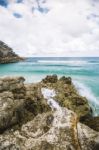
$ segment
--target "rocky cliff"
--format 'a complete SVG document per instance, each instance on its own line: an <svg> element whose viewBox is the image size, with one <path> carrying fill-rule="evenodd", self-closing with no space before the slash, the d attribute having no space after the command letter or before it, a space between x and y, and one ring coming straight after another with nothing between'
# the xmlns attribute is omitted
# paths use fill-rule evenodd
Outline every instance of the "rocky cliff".
<svg viewBox="0 0 99 150"><path fill-rule="evenodd" d="M13 52L12 48L8 47L4 42L0 41L0 63L10 63L17 62L21 60L22 60L22 58L18 56L18 55Z"/></svg>
<svg viewBox="0 0 99 150"><path fill-rule="evenodd" d="M71 78L63 77L59 79L55 76L48 76L40 82L36 84L24 84L24 77L8 78L4 78L0 79L0 150L9 150L7 149L14 150L99 150L99 132L92 129L94 127L88 127L88 123L84 124L84 120L89 119L89 120L93 118L91 109L86 98L80 96L76 90L72 82Z"/></svg>

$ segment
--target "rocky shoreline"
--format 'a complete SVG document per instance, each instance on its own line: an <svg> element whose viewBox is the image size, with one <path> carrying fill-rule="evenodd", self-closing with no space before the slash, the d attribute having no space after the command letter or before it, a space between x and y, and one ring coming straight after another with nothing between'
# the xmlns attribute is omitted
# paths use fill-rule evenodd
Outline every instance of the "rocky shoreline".
<svg viewBox="0 0 99 150"><path fill-rule="evenodd" d="M38 83L24 84L25 79L22 77L12 77L0 78L0 150L9 150L7 149L14 150L99 150L99 121L98 117L93 117L92 113L92 109L90 107L86 98L79 95L78 91L75 88L70 77L62 77L58 79L57 75L51 75L53 76L48 76ZM46 98L41 89L52 90L55 94L48 94ZM50 101L48 103L47 97ZM57 107L53 105L59 105ZM53 104L53 100L55 103ZM95 120L95 125L94 123Z"/></svg>
<svg viewBox="0 0 99 150"><path fill-rule="evenodd" d="M0 64L11 63L13 63L24 60L24 58L18 56L12 49L13 48L11 48L4 43L5 42L0 41Z"/></svg>

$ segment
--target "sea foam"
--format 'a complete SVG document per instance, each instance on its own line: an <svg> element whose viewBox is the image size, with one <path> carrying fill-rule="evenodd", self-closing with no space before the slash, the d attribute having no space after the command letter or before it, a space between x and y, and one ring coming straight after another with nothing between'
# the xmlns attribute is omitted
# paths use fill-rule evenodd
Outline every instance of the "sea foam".
<svg viewBox="0 0 99 150"><path fill-rule="evenodd" d="M45 98L52 109L52 110L56 109L54 110L61 110L61 107L59 105L53 98L56 94L54 90L52 89L42 88L42 90L41 90L44 97Z"/></svg>
<svg viewBox="0 0 99 150"><path fill-rule="evenodd" d="M74 64L77 65L84 65L88 64L88 61L69 61L61 60L63 61L53 60L38 60L38 63L42 63L46 64L44 63L49 64L61 64L74 65Z"/></svg>
<svg viewBox="0 0 99 150"><path fill-rule="evenodd" d="M78 91L80 95L86 97L88 99L89 103L91 106L93 110L94 115L97 116L99 113L99 101L97 97L93 94L89 87L88 87L84 84L77 81L73 81L73 83Z"/></svg>

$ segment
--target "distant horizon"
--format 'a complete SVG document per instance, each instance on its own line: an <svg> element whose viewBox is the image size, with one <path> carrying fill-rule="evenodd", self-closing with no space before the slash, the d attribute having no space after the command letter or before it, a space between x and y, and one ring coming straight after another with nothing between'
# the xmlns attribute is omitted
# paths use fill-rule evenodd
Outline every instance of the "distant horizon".
<svg viewBox="0 0 99 150"><path fill-rule="evenodd" d="M99 56L92 56L94 57L90 56L75 56L77 57L73 56L63 56L65 57L61 56L55 56L57 57L53 56L32 56L30 57L23 57L26 58L99 58Z"/></svg>

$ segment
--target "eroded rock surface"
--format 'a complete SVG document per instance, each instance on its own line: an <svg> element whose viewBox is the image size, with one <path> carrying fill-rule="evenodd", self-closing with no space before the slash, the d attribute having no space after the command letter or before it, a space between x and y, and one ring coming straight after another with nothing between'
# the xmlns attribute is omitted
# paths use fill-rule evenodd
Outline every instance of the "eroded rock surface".
<svg viewBox="0 0 99 150"><path fill-rule="evenodd" d="M24 78L18 77L20 78L8 78L0 79L0 132L1 132L5 129L19 122L20 122L21 119L24 115L24 102L25 92L25 88L23 82L24 82Z"/></svg>
<svg viewBox="0 0 99 150"><path fill-rule="evenodd" d="M21 60L22 60L24 59L18 56L18 55L13 52L12 48L8 47L4 42L0 41L0 64L7 63L17 62Z"/></svg>
<svg viewBox="0 0 99 150"><path fill-rule="evenodd" d="M37 115L33 120L25 124L21 127L21 130L6 132L2 135L0 135L0 149L3 150L3 149L7 150L8 148L11 150L15 149L16 150L31 150L29 149L36 150L34 149L39 150L94 150L95 148L99 148L99 133L96 132L92 130L84 125L80 124L77 119L77 115L71 111L63 107L61 112L57 111L53 112L49 112Z"/></svg>
<svg viewBox="0 0 99 150"><path fill-rule="evenodd" d="M78 92L75 88L72 82L72 79L69 77L62 76L64 77L62 77L58 80L56 76L54 75L52 76L48 76L44 79L42 81L42 86L44 87L51 88L55 89L56 93L55 99L59 104L60 106L65 107L77 113L78 116L80 120L84 120L86 118L90 118L88 117L92 116L92 112L90 106L89 108L88 100L84 97L80 96ZM50 81L49 79L50 77Z"/></svg>
<svg viewBox="0 0 99 150"><path fill-rule="evenodd" d="M44 99L41 93L40 88L37 86L33 84L34 85L25 85L24 83L25 79L22 77L17 77L13 78L11 77L7 77L5 78L1 78L0 81L0 131L1 133L6 129L17 124L22 124L30 120L39 113L42 113L47 111L51 109L47 103Z"/></svg>
<svg viewBox="0 0 99 150"><path fill-rule="evenodd" d="M86 98L80 96L76 90L72 82L71 78L63 77L59 79L55 76L48 76L40 82L36 84L24 84L25 79L22 77L17 77L13 78L9 77L0 79L0 150L99 150L99 133L85 125L79 122L81 119L92 118L91 111L88 102ZM51 109L51 106L55 99L55 109ZM49 91L52 93L48 94L48 92ZM55 94L52 94L54 90ZM45 92L45 97L44 95ZM48 101L49 98L49 103Z"/></svg>

